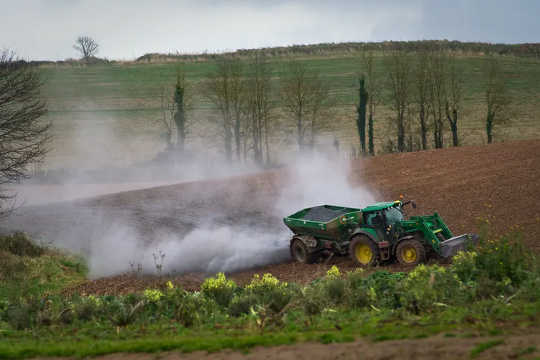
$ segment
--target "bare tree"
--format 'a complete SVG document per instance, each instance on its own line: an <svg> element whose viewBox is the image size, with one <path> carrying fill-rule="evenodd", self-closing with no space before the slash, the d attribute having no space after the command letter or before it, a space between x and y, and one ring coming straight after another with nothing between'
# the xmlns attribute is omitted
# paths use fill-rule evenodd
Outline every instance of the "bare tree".
<svg viewBox="0 0 540 360"><path fill-rule="evenodd" d="M184 149L186 138L190 129L191 124L189 120L188 113L192 107L193 95L192 86L186 79L186 75L183 67L179 66L176 71L176 82L174 87L174 91L170 91L169 84L160 86L160 117L157 119L158 125L164 129L162 136L165 138L167 151L175 148L181 153Z"/></svg>
<svg viewBox="0 0 540 360"><path fill-rule="evenodd" d="M429 53L425 50L421 50L416 53L416 65L414 77L415 93L415 103L418 116L422 150L423 149L427 149L427 141L428 123L430 111L430 103L429 98L431 82L428 66L429 60L428 61Z"/></svg>
<svg viewBox="0 0 540 360"><path fill-rule="evenodd" d="M48 150L46 146L50 138L49 132L50 124L44 122L40 119L46 112L46 104L40 97L40 88L42 84L37 70L26 63L16 59L13 53L6 50L0 53L0 186L17 182L29 176L29 166L42 161ZM0 189L0 200L3 204L13 196Z"/></svg>
<svg viewBox="0 0 540 360"><path fill-rule="evenodd" d="M305 64L299 61L291 60L286 66L286 71L281 78L281 99L284 110L288 113L295 122L297 134L297 143L301 152L308 146L313 147L316 133L319 127L318 121L324 109L330 106L330 100L328 90L320 78L320 74L317 71L309 70Z"/></svg>
<svg viewBox="0 0 540 360"><path fill-rule="evenodd" d="M188 83L185 77L185 72L182 67L178 67L177 72L174 96L175 111L174 114L174 120L177 138L176 147L178 151L183 152L185 146L186 136L188 132L188 126L187 111L190 104L191 96Z"/></svg>
<svg viewBox="0 0 540 360"><path fill-rule="evenodd" d="M453 146L459 146L458 125L458 119L461 113L462 108L463 88L463 78L457 67L455 56L456 57L455 53L449 53L447 57L448 64L447 79L447 97L445 107L445 112L452 134Z"/></svg>
<svg viewBox="0 0 540 360"><path fill-rule="evenodd" d="M507 110L510 103L510 99L507 93L506 85L503 76L500 63L495 57L491 57L486 61L484 70L486 79L485 88L486 110L486 131L488 143L492 143L493 139L493 128L497 123L505 120Z"/></svg>
<svg viewBox="0 0 540 360"><path fill-rule="evenodd" d="M390 54L385 57L386 61L389 81L390 93L390 100L391 106L395 113L397 145L397 151L401 152L405 151L406 123L409 112L409 108L412 101L411 87L412 70L411 55L404 51L397 50L393 50Z"/></svg>
<svg viewBox="0 0 540 360"><path fill-rule="evenodd" d="M249 67L249 71L246 84L246 110L248 121L248 128L251 135L251 144L255 162L262 164L263 162L270 163L270 152L269 135L271 128L270 124L272 119L271 112L272 107L271 100L271 81L270 83L271 72L267 62L262 53L256 53L254 58ZM264 152L266 155L266 161L264 158Z"/></svg>
<svg viewBox="0 0 540 360"><path fill-rule="evenodd" d="M358 133L360 141L360 150L364 156L366 152L366 115L367 105L369 98L369 94L366 89L365 84L365 77L360 75L359 79L359 89L358 87L359 102L356 109L357 111L357 125Z"/></svg>
<svg viewBox="0 0 540 360"><path fill-rule="evenodd" d="M224 138L225 155L228 161L232 161L233 145L233 139L236 146L236 153L237 159L240 159L241 153L241 135L242 113L244 97L243 94L242 63L237 59L224 57L217 61L217 68L215 72L209 75L206 90L206 96L219 110L222 116L221 125L223 130Z"/></svg>
<svg viewBox="0 0 540 360"><path fill-rule="evenodd" d="M160 116L157 120L160 126L164 128L164 133L161 135L165 138L166 146L166 150L171 150L174 146L173 134L175 129L174 118L174 114L176 110L176 106L174 102L166 89L166 85L162 85L160 89Z"/></svg>
<svg viewBox="0 0 540 360"><path fill-rule="evenodd" d="M444 122L447 98L447 83L446 60L444 51L440 48L431 50L429 60L429 73L430 83L429 92L430 106L433 124L433 128L434 144L435 148L443 148L444 144Z"/></svg>
<svg viewBox="0 0 540 360"><path fill-rule="evenodd" d="M367 105L368 115L368 150L370 155L375 155L374 144L374 121L375 111L380 99L380 82L375 70L374 53L372 50L363 52L362 60L366 82L366 88L368 95L368 101Z"/></svg>
<svg viewBox="0 0 540 360"><path fill-rule="evenodd" d="M95 40L88 36L79 36L76 40L74 47L74 49L78 51L81 55L83 59L87 59L87 58L95 56L97 54L99 47L98 43Z"/></svg>

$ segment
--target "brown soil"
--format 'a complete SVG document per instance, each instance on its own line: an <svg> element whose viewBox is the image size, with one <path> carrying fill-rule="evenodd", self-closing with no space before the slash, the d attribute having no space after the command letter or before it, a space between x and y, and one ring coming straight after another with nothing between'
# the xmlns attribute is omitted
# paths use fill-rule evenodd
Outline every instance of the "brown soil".
<svg viewBox="0 0 540 360"><path fill-rule="evenodd" d="M533 251L540 251L538 236L540 230L540 140L492 144L487 146L475 146L386 155L353 161L349 180L354 185L367 185L381 193L381 199L396 199L401 194L418 202L418 209L409 211L409 215L437 212L442 216L455 234L479 231L479 224L488 220L496 233L503 233L513 226L521 230L525 244ZM100 208L115 214L128 214L136 226L151 239L153 230L159 225L176 232L190 231L201 218L212 217L214 221L230 224L235 221L246 226L258 221L269 228L283 225L279 216L270 214L266 210L279 193L280 186L291 176L285 168L259 174L220 180L188 183L107 195L66 205L47 208L47 212L32 210L27 212L26 225L30 216L33 224L42 225L41 229L53 231L73 225L73 218L65 217L65 213L71 214L84 208L84 216ZM162 278L131 275L124 275L89 281L69 291L103 294L133 292L152 286L159 286L169 279L188 289L197 289L205 275L196 273ZM306 265L286 262L240 272L230 275L240 283L245 283L256 273L271 273L283 280L305 282L320 276L334 263L344 270L353 269L354 265L347 258L336 258L325 264ZM386 267L391 271L402 270L398 265ZM49 226L52 215L56 222L54 226ZM222 211L217 215L212 212L218 208Z"/></svg>
<svg viewBox="0 0 540 360"><path fill-rule="evenodd" d="M501 359L530 359L537 358L540 354L540 334L525 334L493 338L448 338L441 335L424 339L399 340L374 343L364 340L360 340L350 343L332 344L306 343L286 346L266 347L257 347L245 353L228 350L215 353L209 353L201 351L186 354L175 352L170 352L155 354L129 354L123 353L113 354L96 358L103 360L137 360L156 359L167 360L182 359L186 360L195 359L245 360L254 359L285 359L298 360L307 359L311 360L326 359L424 359L466 359L471 358L471 352L477 345L490 341L504 340L503 342L480 353L474 358L494 360Z"/></svg>

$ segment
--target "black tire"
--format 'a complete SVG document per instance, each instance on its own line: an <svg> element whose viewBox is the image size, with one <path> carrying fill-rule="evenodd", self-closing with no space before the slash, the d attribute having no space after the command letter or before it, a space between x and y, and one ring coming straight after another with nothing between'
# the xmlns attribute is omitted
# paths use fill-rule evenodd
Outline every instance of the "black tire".
<svg viewBox="0 0 540 360"><path fill-rule="evenodd" d="M398 261L401 265L410 266L414 266L419 264L425 262L426 256L426 252L425 248L421 242L415 239L411 239L409 240L405 240L399 243L396 249L396 257Z"/></svg>
<svg viewBox="0 0 540 360"><path fill-rule="evenodd" d="M365 235L357 235L352 238L349 247L349 254L352 260L357 264L363 267L373 266L378 262L379 258L379 252L378 248L374 242Z"/></svg>
<svg viewBox="0 0 540 360"><path fill-rule="evenodd" d="M314 263L317 257L316 254L310 253L308 247L304 243L304 242L299 239L292 239L290 246L290 252L293 259L301 263L310 264Z"/></svg>

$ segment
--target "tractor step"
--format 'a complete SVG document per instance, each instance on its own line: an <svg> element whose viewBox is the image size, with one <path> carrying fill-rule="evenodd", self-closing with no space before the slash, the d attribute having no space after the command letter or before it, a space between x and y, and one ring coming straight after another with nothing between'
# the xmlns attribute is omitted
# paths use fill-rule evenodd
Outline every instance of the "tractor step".
<svg viewBox="0 0 540 360"><path fill-rule="evenodd" d="M478 240L478 235L474 234L465 234L456 236L441 242L440 245L440 255L445 258L451 257L457 254L457 252L467 250L468 246L472 246L476 244Z"/></svg>

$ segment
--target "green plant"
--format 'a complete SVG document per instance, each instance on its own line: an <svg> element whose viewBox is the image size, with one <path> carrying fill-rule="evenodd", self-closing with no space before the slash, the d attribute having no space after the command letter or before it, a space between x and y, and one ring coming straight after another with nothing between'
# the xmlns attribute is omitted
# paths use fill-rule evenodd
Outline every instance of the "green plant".
<svg viewBox="0 0 540 360"><path fill-rule="evenodd" d="M201 286L201 293L205 296L217 302L220 306L227 307L231 300L237 287L233 280L228 280L223 273L219 273L214 277L206 279Z"/></svg>
<svg viewBox="0 0 540 360"><path fill-rule="evenodd" d="M0 250L6 251L18 256L25 256L36 257L40 256L44 253L45 249L42 247L33 243L31 239L23 232L16 232L10 235L0 236Z"/></svg>
<svg viewBox="0 0 540 360"><path fill-rule="evenodd" d="M119 298L110 303L109 305L107 313L111 322L115 325L121 327L131 324L135 319L136 315L142 310L145 304L145 300L140 301L134 305L131 305Z"/></svg>
<svg viewBox="0 0 540 360"><path fill-rule="evenodd" d="M464 294L464 285L452 271L438 265L427 266L423 265L419 265L412 271L407 276L400 284L400 301L405 308L415 314L446 306L450 303L454 304L460 303L467 298L461 296Z"/></svg>
<svg viewBox="0 0 540 360"><path fill-rule="evenodd" d="M292 287L291 287L285 282L281 282L272 275L267 273L262 278L257 274L255 274L251 282L245 288L246 298L242 300L245 306L248 301L255 301L255 304L266 306L272 311L276 313L280 312L290 301L293 295ZM241 303L237 302L237 306Z"/></svg>

